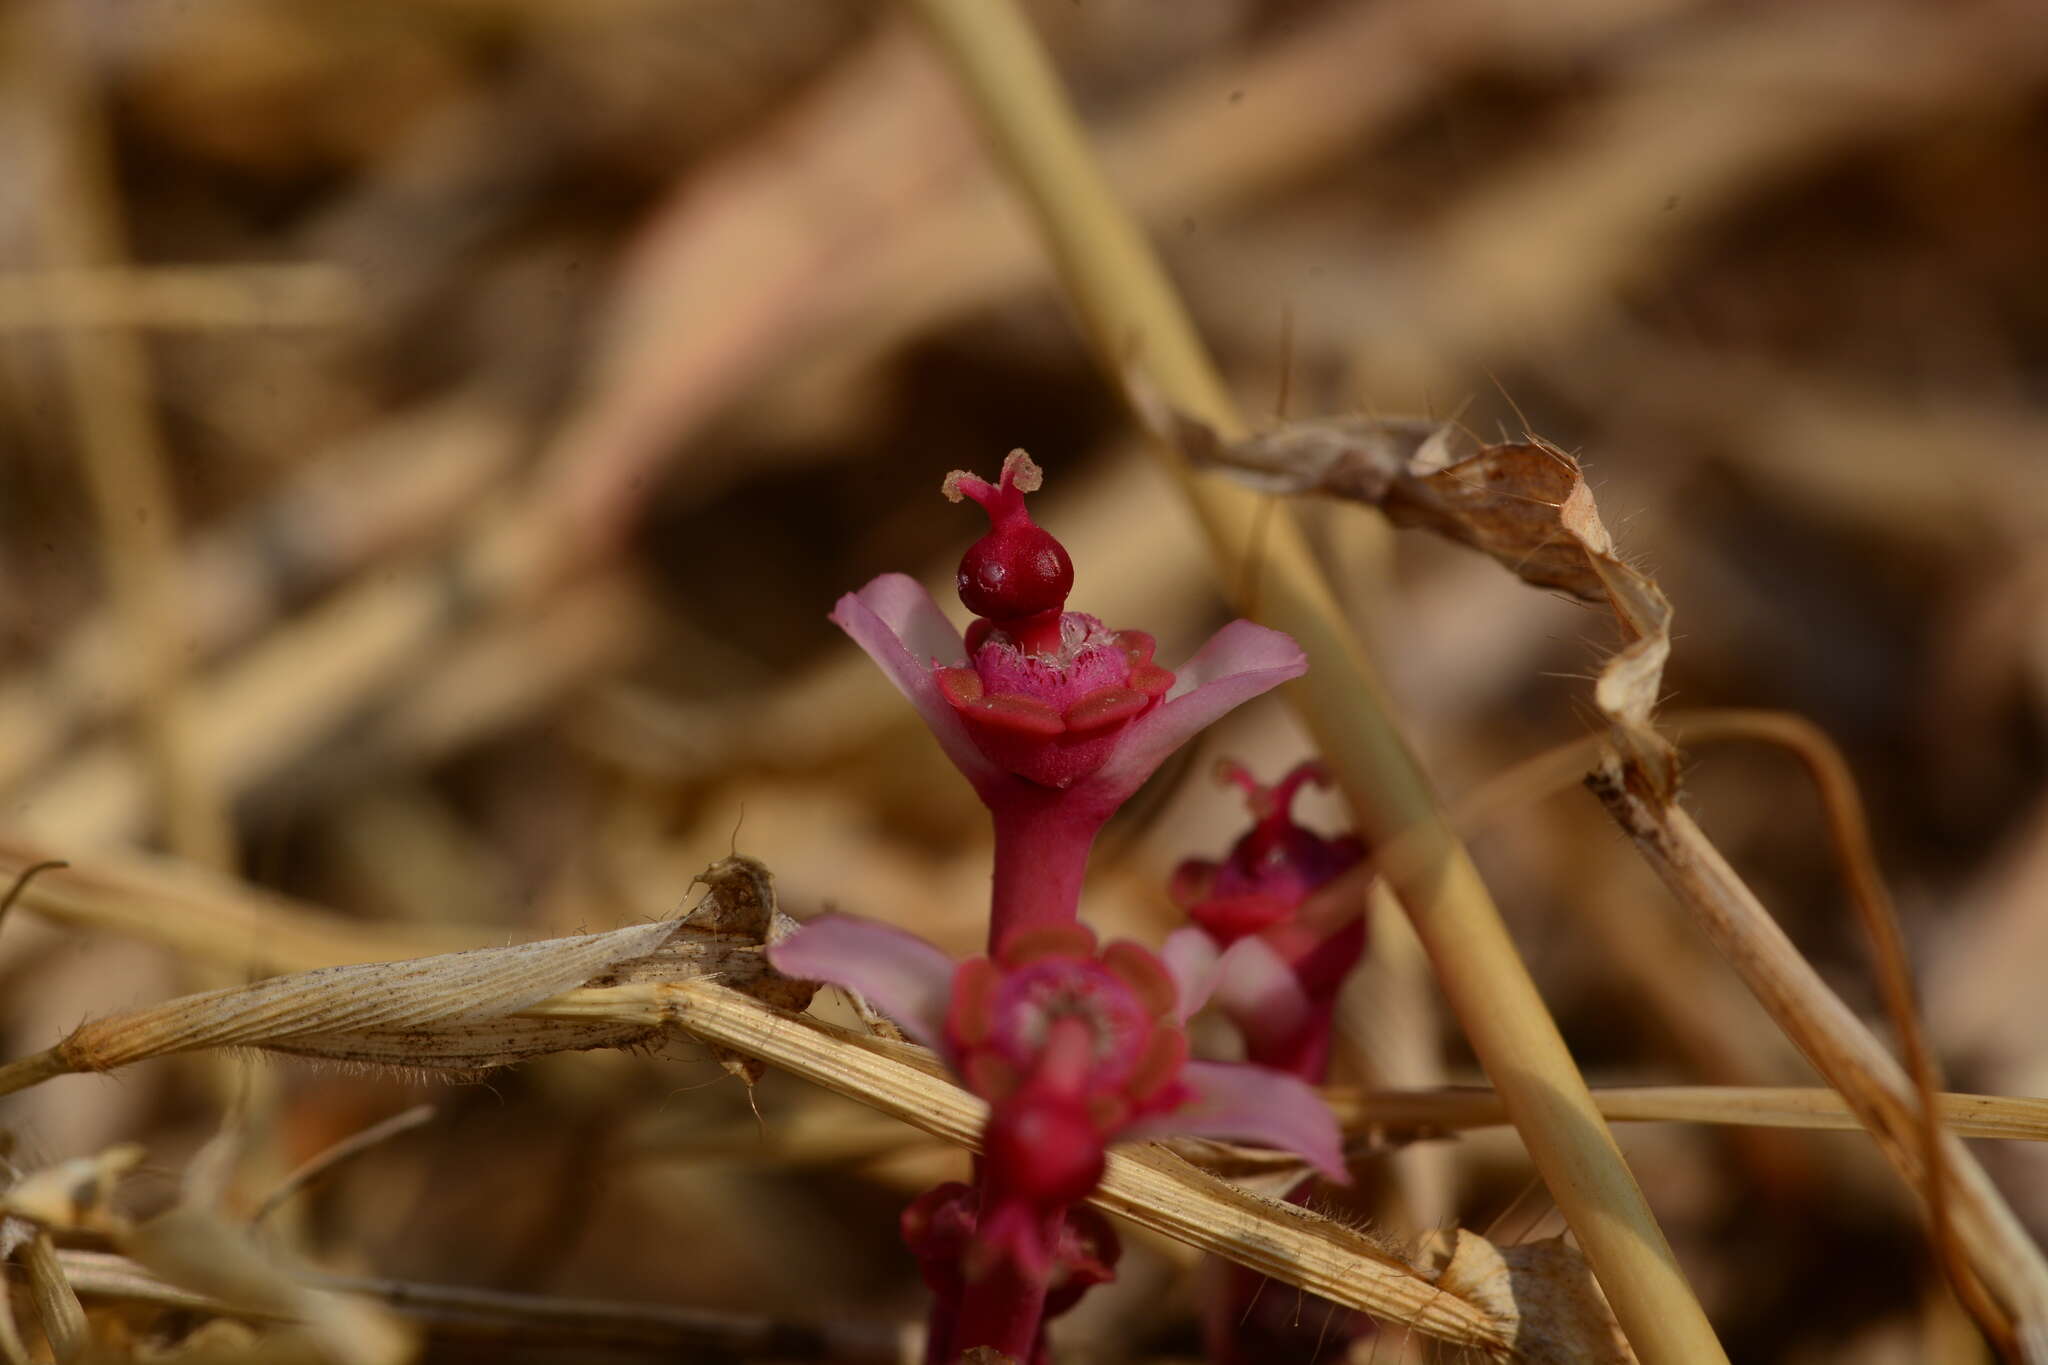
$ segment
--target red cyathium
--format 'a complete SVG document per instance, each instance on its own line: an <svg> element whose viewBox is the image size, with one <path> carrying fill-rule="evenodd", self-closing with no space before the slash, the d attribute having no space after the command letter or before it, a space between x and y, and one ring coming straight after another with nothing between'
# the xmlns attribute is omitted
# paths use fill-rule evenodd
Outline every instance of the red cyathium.
<svg viewBox="0 0 2048 1365"><path fill-rule="evenodd" d="M1255 822L1221 861L1189 859L1174 872L1169 892L1196 926L1173 935L1168 951L1195 959L1216 955L1216 1002L1244 1034L1249 1060L1321 1083L1326 1073L1336 995L1366 949L1361 896L1340 894L1334 882L1365 859L1365 846L1356 836L1325 837L1294 822L1291 803L1304 784L1328 785L1323 765L1308 761L1270 787L1259 784L1240 764L1224 763L1220 776L1243 790Z"/></svg>
<svg viewBox="0 0 2048 1365"><path fill-rule="evenodd" d="M1176 673L1153 663L1153 639L1140 631L1113 631L1092 615L1064 610L1072 566L1057 541L1031 521L1023 497L1042 480L1038 469L1022 451L1011 454L996 485L958 471L948 477L944 491L987 508L992 530L963 557L959 578L962 599L978 616L963 639L920 585L903 575L884 575L838 603L832 617L877 662L910 701L992 813L996 837L991 943L1016 930L1074 920L1088 852L1103 823L1175 749L1231 709L1306 670L1306 659L1289 637L1242 620L1225 627Z"/></svg>
<svg viewBox="0 0 2048 1365"><path fill-rule="evenodd" d="M943 489L952 499L972 498L988 513L992 530L966 552L957 575L960 599L978 617L964 639L970 662L935 671L941 693L959 714L975 744L996 765L1045 787L1065 788L1103 765L1125 725L1151 708L1174 683L1173 673L1152 663L1154 640L1142 631L1111 631L1096 617L1063 609L1074 578L1071 560L1057 540L1032 522L1022 495L1039 487L1043 476L1029 456L1018 450L1007 458L996 486L959 470L948 476Z"/></svg>

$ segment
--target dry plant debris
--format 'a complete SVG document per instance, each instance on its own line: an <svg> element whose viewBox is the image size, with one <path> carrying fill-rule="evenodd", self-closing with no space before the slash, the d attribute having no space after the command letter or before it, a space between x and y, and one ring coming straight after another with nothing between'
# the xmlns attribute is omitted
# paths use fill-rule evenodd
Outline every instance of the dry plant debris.
<svg viewBox="0 0 2048 1365"><path fill-rule="evenodd" d="M761 953L763 945L791 931L795 923L776 909L770 874L758 861L735 854L705 870L703 899L679 919L601 933L409 960L324 968L174 1000L164 1005L86 1022L51 1050L49 1062L14 1063L17 1076L112 1070L152 1057L204 1048L252 1048L344 1064L468 1076L554 1052L644 1046L658 1033L656 1026L519 1017L543 1000L580 986L593 988L704 977L790 1009L806 1006L815 987L778 977Z"/></svg>
<svg viewBox="0 0 2048 1365"><path fill-rule="evenodd" d="M1479 446L1450 425L1353 419L1299 424L1225 445L1198 420L1176 413L1173 424L1187 453L1197 464L1243 472L1274 492L1327 494L1377 506L1397 525L1420 527L1480 550L1528 582L1611 607L1626 643L1601 669L1593 688L1611 748L1587 781L1792 1039L1838 1090L1928 1206L1936 1244L1960 1293L1994 1338L2029 1360L2048 1359L2048 1262L1968 1150L1942 1130L1934 1086L1925 1069L1912 1079L1829 988L1687 815L1678 808L1678 753L1652 721L1670 651L1671 605L1652 579L1619 558L1576 460L1544 441ZM1892 977L1887 997L1910 1056L1927 1065L1887 899L1875 926L1881 973Z"/></svg>
<svg viewBox="0 0 2048 1365"><path fill-rule="evenodd" d="M1156 623L1169 656L1219 624L1214 588L1263 581L1257 523L1212 556L1071 333L1046 254L928 41L892 5L756 0L126 6L112 24L95 0L19 0L0 27L0 886L52 858L0 915L0 1063L13 1171L0 1224L0 1363L276 1360L287 1324L152 1275L109 1239L152 1220L197 1143L233 1110L248 1150L179 1204L226 1222L189 1245L228 1257L259 1208L262 1271L391 1309L428 1362L890 1357L921 1292L894 1225L907 1193L965 1169L957 1142L782 1077L731 1084L779 1022L826 1068L929 1060L685 985L653 1001L546 994L595 980L501 944L631 945L734 840L773 867L786 905L886 917L959 952L985 889L986 846L886 691L821 620L834 596L888 566L942 589L961 546L923 508L941 474L1023 444L1047 464L1083 610ZM2048 44L2034 4L1203 0L1164 25L1142 5L1027 0L1116 196L1136 213L1243 411L1275 415L1238 456L1345 461L1377 442L1384 509L1542 578L1547 597L1472 556L1317 499L1269 493L1329 570L1437 790L1488 793L1482 826L1450 807L1622 1149L1732 1356L1814 1363L1981 1358L1902 1190L1924 1190L1926 1073L1884 1059L1863 941L1828 856L1841 794L1819 808L1775 744L1824 733L1868 797L1866 871L1882 861L1925 1002L1941 1119L1969 1152L1942 1143L1948 1221L2001 1300L2048 1228L2043 900L2048 898L2048 505L2041 155ZM1498 1254L1557 1225L1414 947L1376 924L1372 988L1346 997L1337 1090L1363 1190L1328 1220L1281 1215L1227 1183L1285 1180L1272 1155L1194 1145L1119 1162L1115 1197L1161 1232L1129 1237L1128 1295L1060 1344L1095 1358L1187 1359L1198 1280L1176 1235L1279 1240L1331 1281L1439 1226L1488 1231ZM1201 771L1225 754L1278 770L1307 752L1279 708L1246 716L1108 832L1087 909L1114 936L1159 941L1167 870L1229 835ZM1616 810L1746 952L1767 944L1781 1009L1846 1061L1820 1082L1686 917L1650 915L1653 875L1595 802L1545 796L1610 733L1624 758ZM1536 441L1466 439L1453 423L1284 420L1329 411L1455 413L1475 431L1539 429L1586 458L1604 525L1654 585L1603 580L1555 515L1572 478ZM392 1054L397 1021L443 1040L421 1064L255 1062L256 1042L66 1079L54 1041L131 1051L217 1035ZM1676 637L1648 594L1587 742L1583 609L1642 588L1678 605ZM889 1071L857 1083L960 1127L957 1093ZM483 950L393 1001L364 968ZM576 1041L637 1039L453 1084L461 1065ZM1417 1365L1445 1348L1395 1327L1353 1357ZM1449 1331L1507 1337L1481 1276ZM1435 1286L1434 1261L1405 1251L1379 1297ZM317 1008L271 976L339 966ZM458 994L561 1011L465 1018ZM426 1102L433 1121L377 1143L378 1123ZM1159 357L1128 331L1101 346L1118 366ZM1499 502L1488 470L1540 498Z"/></svg>

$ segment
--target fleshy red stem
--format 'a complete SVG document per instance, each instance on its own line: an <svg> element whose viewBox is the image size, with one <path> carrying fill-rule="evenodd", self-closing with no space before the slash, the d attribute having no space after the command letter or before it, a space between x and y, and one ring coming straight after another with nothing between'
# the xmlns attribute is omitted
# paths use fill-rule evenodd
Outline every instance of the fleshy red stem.
<svg viewBox="0 0 2048 1365"><path fill-rule="evenodd" d="M1095 839L1114 808L1076 799L1068 792L1036 787L1018 780L1013 788L988 800L994 823L995 840L989 944L991 952L1019 930L1075 922L1088 857Z"/></svg>
<svg viewBox="0 0 2048 1365"><path fill-rule="evenodd" d="M957 1345L961 1312L961 1300L956 1296L938 1292L934 1297L928 1318L925 1354L926 1365L950 1365L962 1352Z"/></svg>
<svg viewBox="0 0 2048 1365"><path fill-rule="evenodd" d="M1043 1312L1048 1285L1048 1275L1028 1276L1010 1258L1001 1259L978 1279L969 1279L965 1286L944 1365L949 1365L968 1349L990 1346L1020 1362L1034 1362L1041 1342ZM1046 1236L1055 1240L1065 1210L1057 1208L1048 1216Z"/></svg>

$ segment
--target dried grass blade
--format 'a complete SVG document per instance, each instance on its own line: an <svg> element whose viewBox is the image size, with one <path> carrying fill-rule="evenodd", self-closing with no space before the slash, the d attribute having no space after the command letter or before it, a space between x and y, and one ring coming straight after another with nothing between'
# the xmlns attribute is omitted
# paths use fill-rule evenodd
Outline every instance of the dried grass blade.
<svg viewBox="0 0 2048 1365"><path fill-rule="evenodd" d="M155 1007L86 1022L59 1045L59 1053L74 1071L105 1071L153 1056L202 1048L255 1047L342 1062L477 1071L541 1052L613 1044L630 1030L547 1028L506 1017L552 994L578 985L623 960L647 955L677 928L673 923L656 923L612 932L392 962L333 967L180 998Z"/></svg>
<svg viewBox="0 0 2048 1365"><path fill-rule="evenodd" d="M22 1259L28 1274L31 1296L54 1360L60 1365L79 1359L88 1344L88 1329L83 1309L58 1260L54 1244L48 1232L38 1228L22 1248Z"/></svg>
<svg viewBox="0 0 2048 1365"><path fill-rule="evenodd" d="M1114 1150L1094 1202L1155 1231L1262 1271L1286 1283L1463 1347L1502 1356L1513 1353L1513 1329L1438 1285L1355 1231L1295 1207L1257 1197L1209 1176L1159 1148ZM957 1145L975 1148L986 1116L986 1104L932 1073L923 1050L854 1035L809 1018L776 1010L737 992L702 981L568 992L529 1011L534 1017L675 1025L684 1031L804 1077Z"/></svg>
<svg viewBox="0 0 2048 1365"><path fill-rule="evenodd" d="M258 1321L283 1321L290 1320L269 1309L259 1309L176 1286L125 1256L115 1253L66 1248L58 1250L58 1257L67 1277L82 1299L131 1301L211 1316L228 1316Z"/></svg>
<svg viewBox="0 0 2048 1365"><path fill-rule="evenodd" d="M288 1272L302 1287L379 1302L398 1317L426 1326L437 1335L466 1338L516 1337L523 1347L543 1342L577 1343L597 1351L638 1348L667 1351L669 1359L711 1353L721 1357L840 1361L892 1365L902 1357L900 1335L890 1323L856 1320L811 1324L736 1313L653 1304L565 1298L398 1280L341 1276L300 1270ZM211 1316L230 1316L261 1322L291 1321L279 1313L180 1288L123 1255L81 1250L59 1250L59 1261L82 1298L144 1303Z"/></svg>
<svg viewBox="0 0 2048 1365"><path fill-rule="evenodd" d="M1592 1094L1603 1116L1611 1122L1680 1122L1822 1131L1860 1131L1864 1126L1838 1091L1816 1088L1696 1086L1595 1088ZM1442 1133L1508 1123L1502 1099L1490 1089L1459 1087L1429 1090L1327 1091L1326 1098L1349 1131ZM1959 1137L2048 1142L2048 1099L1944 1092L1937 1100L1943 1119Z"/></svg>
<svg viewBox="0 0 2048 1365"><path fill-rule="evenodd" d="M27 1349L14 1314L12 1294L4 1282L0 1282L0 1360L7 1365L30 1365ZM4 1264L35 1235L36 1228L24 1219L0 1215L0 1264Z"/></svg>
<svg viewBox="0 0 2048 1365"><path fill-rule="evenodd" d="M155 1007L88 1021L56 1047L0 1068L0 1095L66 1072L107 1071L145 1058L203 1048L249 1047L352 1064L473 1073L544 1053L631 1045L651 1038L654 1025L519 1017L525 1007L579 985L604 986L710 975L784 1006L803 1008L816 988L774 974L760 948L795 927L776 907L771 874L758 861L736 854L710 866L698 880L708 892L682 919L600 933L397 961L330 967L176 999Z"/></svg>
<svg viewBox="0 0 2048 1365"><path fill-rule="evenodd" d="M78 928L120 933L165 945L186 958L225 964L240 972L263 974L404 957L481 946L475 933L413 930L397 933L383 927L351 920L176 860L133 851L96 853L86 865L51 867L53 860L39 847L0 836L0 875L19 882L18 908ZM31 868L49 868L26 880Z"/></svg>

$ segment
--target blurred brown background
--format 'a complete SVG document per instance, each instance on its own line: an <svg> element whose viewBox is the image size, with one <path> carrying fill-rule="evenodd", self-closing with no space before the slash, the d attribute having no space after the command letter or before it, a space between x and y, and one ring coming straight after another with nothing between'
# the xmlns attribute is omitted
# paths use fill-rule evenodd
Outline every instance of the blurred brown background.
<svg viewBox="0 0 2048 1365"><path fill-rule="evenodd" d="M918 34L888 5L791 0L21 1L0 16L0 841L85 863L126 843L160 847L365 920L501 941L669 914L701 867L735 845L774 868L787 910L856 909L968 948L986 895L982 814L892 693L823 618L836 595L889 568L944 582L976 519L937 498L940 476L1026 446L1049 471L1041 517L1074 551L1078 607L1158 634L1172 661L1223 619L1213 566L1082 348L1035 245ZM1031 7L1123 193L1147 223L1249 409L1453 417L1487 437L1528 427L1583 455L1613 530L1678 609L1671 704L1796 708L1844 744L1864 784L1954 1089L2048 1091L2040 965L2048 961L2048 410L2048 18L2036 3L1710 3L1703 0L1043 0ZM919 1291L892 1229L899 1203L959 1159L781 1077L749 1097L698 1049L568 1056L455 1089L273 1065L268 1157L280 1168L423 1096L439 1117L343 1170L291 1209L300 1248L338 1271L803 1317L914 1315ZM1733 1354L1746 1361L1962 1360L1903 1197L1862 1139L1639 1127L1621 1138ZM1590 802L1574 791L1523 807L1477 836L1489 881L1593 1079L1804 1084L1811 1078ZM1605 623L1448 546L1383 538L1357 508L1302 511L1400 695L1412 738L1447 797L1589 727L1583 693ZM1693 755L1693 808L1839 989L1861 1007L1874 997L1810 791L1783 755L1726 745ZM1304 751L1299 729L1271 702L1215 732L1111 833L1089 896L1098 923L1146 939L1169 927L1165 871L1230 839L1242 813L1203 774L1225 752L1271 776ZM0 934L0 1056L42 1048L83 1017L223 980L155 946L13 916ZM219 1122L220 1073L178 1061L43 1086L0 1112L38 1158L144 1141L160 1188ZM1454 1219L1510 1237L1558 1230L1510 1136L1395 1159L1377 1213L1392 1237ZM1351 1012L1353 1074L1398 1085L1478 1079L1392 929ZM1073 1320L1077 1359L1192 1355L1191 1265L1178 1249L1137 1242L1123 1283ZM2048 1230L2048 1164L2011 1147L1985 1153L2021 1214ZM598 1348L448 1341L434 1359L583 1359Z"/></svg>

